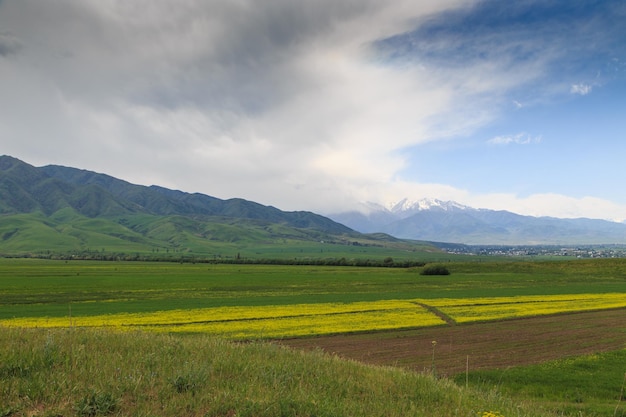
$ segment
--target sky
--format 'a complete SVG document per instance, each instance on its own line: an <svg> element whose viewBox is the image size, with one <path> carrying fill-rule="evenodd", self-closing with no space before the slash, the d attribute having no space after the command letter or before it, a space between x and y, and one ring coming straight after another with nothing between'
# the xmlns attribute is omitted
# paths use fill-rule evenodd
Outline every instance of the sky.
<svg viewBox="0 0 626 417"><path fill-rule="evenodd" d="M438 198L472 206L538 216L601 218L622 221L626 218L623 166L626 153L626 3L621 0L411 0L196 0L0 0L0 154L10 155L36 166L55 164L101 172L137 184L156 185L223 198L243 198L286 210L308 210L326 214L359 209L365 201L385 205L404 199Z"/></svg>

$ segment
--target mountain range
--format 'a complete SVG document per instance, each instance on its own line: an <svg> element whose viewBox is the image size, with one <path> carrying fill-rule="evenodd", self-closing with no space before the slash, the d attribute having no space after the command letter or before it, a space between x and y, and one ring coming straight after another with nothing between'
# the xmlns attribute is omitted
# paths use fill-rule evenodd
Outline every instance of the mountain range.
<svg viewBox="0 0 626 417"><path fill-rule="evenodd" d="M311 212L299 211L288 212L239 198L224 200L198 193L191 194L158 186L135 185L108 175L75 168L52 165L36 167L10 156L0 156L0 254L27 253L109 252L142 253L153 251L164 253L188 253L219 256L223 251L257 253L264 246L275 252L301 247L306 244L323 242L344 245L362 244L369 245L406 244L389 236L366 236L328 218Z"/></svg>
<svg viewBox="0 0 626 417"><path fill-rule="evenodd" d="M274 223L280 223L299 228L313 228L323 231L337 233L352 232L349 228L320 215L309 212L285 212L276 208L237 198L228 200L224 200L197 193L191 194L156 186L139 186L107 175L79 169L53 165L36 168L12 157L0 156L0 214L32 212L38 210L48 216L65 208L69 208L87 217L112 216L141 213L157 215L216 216L262 220Z"/></svg>
<svg viewBox="0 0 626 417"><path fill-rule="evenodd" d="M472 245L568 245L591 244L626 244L626 224L603 220L581 218L571 219L525 216L506 211L500 211L474 208L451 201L443 201L435 199L423 199L414 201L406 198L401 201L384 206L379 204L367 203L355 210L329 215L330 218L355 230L365 233L377 232L386 233L398 238L440 242L451 242Z"/></svg>
<svg viewBox="0 0 626 417"><path fill-rule="evenodd" d="M334 242L343 244L402 248L405 253L426 242L445 242L474 245L533 245L626 244L626 224L590 219L564 219L524 216L504 211L471 208L454 202L431 199L411 200L405 199L387 206L369 203L351 211L325 216L306 211L288 212L239 198L225 200L198 193L188 193L157 186L136 185L108 175L80 169L55 165L36 167L10 156L0 156L0 254L37 251L65 252L112 248L123 252L148 250L214 254L223 250L225 244L233 251L266 245L294 248L306 242Z"/></svg>

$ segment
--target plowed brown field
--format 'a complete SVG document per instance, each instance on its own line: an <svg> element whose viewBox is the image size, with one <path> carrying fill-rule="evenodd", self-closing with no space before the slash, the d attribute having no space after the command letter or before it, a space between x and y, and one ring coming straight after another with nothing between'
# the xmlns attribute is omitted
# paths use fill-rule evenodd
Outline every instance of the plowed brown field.
<svg viewBox="0 0 626 417"><path fill-rule="evenodd" d="M449 376L464 372L469 361L469 369L504 368L512 366L538 363L564 357L626 348L626 309L615 309L490 322L459 325L451 325L409 330L282 340L278 343L301 349L320 349L339 356L371 364L397 366L430 373L433 369L433 341L437 342L434 349L434 368L437 375Z"/></svg>

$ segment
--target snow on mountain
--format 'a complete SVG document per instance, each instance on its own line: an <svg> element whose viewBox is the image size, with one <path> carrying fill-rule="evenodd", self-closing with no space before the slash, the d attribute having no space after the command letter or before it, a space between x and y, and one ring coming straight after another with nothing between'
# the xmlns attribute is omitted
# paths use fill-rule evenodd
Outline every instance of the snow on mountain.
<svg viewBox="0 0 626 417"><path fill-rule="evenodd" d="M405 217L416 212L426 210L441 210L445 211L458 210L473 210L472 208L453 201L443 201L438 199L428 198L423 198L419 200L413 200L405 198L397 202L387 204L386 208L393 213Z"/></svg>
<svg viewBox="0 0 626 417"><path fill-rule="evenodd" d="M453 201L446 201L430 198L415 200L405 199L385 205L370 203L363 204L350 211L327 216L332 219L362 233L384 232L399 238L471 244L600 244L626 243L626 224L592 219L561 219L545 217L522 216L511 212L472 208Z"/></svg>

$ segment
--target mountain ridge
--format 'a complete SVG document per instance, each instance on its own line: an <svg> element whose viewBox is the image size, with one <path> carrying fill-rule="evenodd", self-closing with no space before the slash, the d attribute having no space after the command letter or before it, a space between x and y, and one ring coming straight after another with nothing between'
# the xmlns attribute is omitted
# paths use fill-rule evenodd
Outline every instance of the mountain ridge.
<svg viewBox="0 0 626 417"><path fill-rule="evenodd" d="M44 234L47 239L68 239L57 234L68 234L84 248L87 244L87 235L94 233L129 241L164 247L183 247L186 241L199 245L201 239L236 241L246 236L267 241L284 237L322 241L334 240L340 235L344 241L365 233L375 240L410 240L481 245L626 244L626 224L594 219L565 219L525 216L501 210L476 209L453 201L445 201L432 198L415 200L405 198L390 204L364 203L352 211L324 216L307 211L284 211L240 198L224 200L200 193L189 193L153 185L149 186L137 185L108 175L82 169L53 165L36 167L9 156L0 156L0 214L5 219L10 215L33 214L29 228L36 223L53 224ZM0 244L17 241L20 229L0 224ZM100 230L72 230L77 225L96 225L95 219L106 219L109 223L104 228L113 231L108 235ZM16 224L25 221L15 218Z"/></svg>
<svg viewBox="0 0 626 417"><path fill-rule="evenodd" d="M390 234L398 238L474 245L493 244L509 245L596 244L626 244L626 224L588 218L568 219L526 216L503 210L476 209L453 201L446 201L430 198L415 200L405 198L386 205L366 204L368 209L363 211L355 210L328 215L334 220L363 233L381 232Z"/></svg>
<svg viewBox="0 0 626 417"><path fill-rule="evenodd" d="M205 259L264 258L295 258L336 253L341 257L362 247L380 248L378 257L383 255L383 248L404 254L422 247L437 251L434 247L422 243L406 242L387 235L364 235L321 215L306 211L289 212L239 198L224 200L198 193L188 193L157 186L135 185L108 175L80 169L53 165L35 167L16 158L0 155L0 256L69 256L73 259L172 259L201 257Z"/></svg>
<svg viewBox="0 0 626 417"><path fill-rule="evenodd" d="M61 209L69 207L88 217L143 213L157 215L213 216L234 217L280 223L299 228L314 228L325 232L342 233L354 232L353 230L326 217L307 211L282 211L277 208L238 198L223 200L200 193L187 193L154 185L150 186L135 185L108 175L86 170L56 165L48 165L38 168L12 157L0 155L0 214L28 213L39 209L48 216Z"/></svg>

